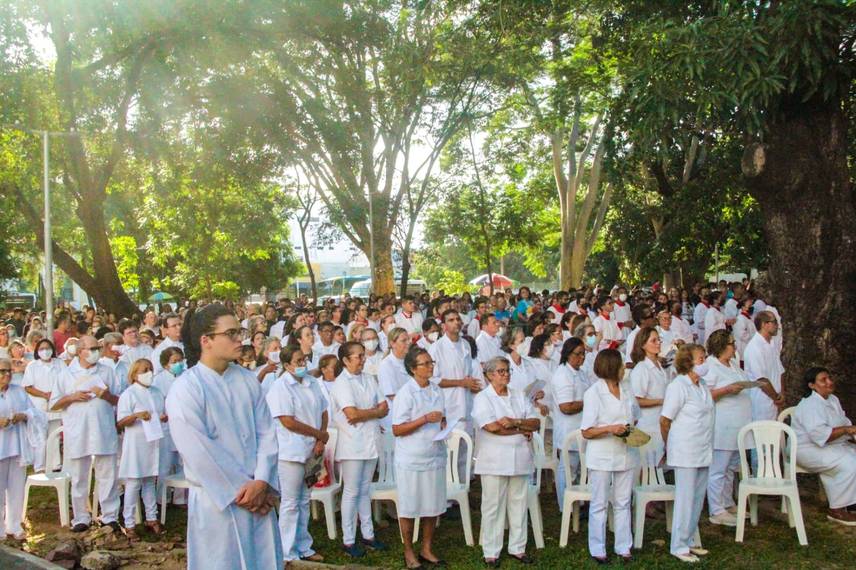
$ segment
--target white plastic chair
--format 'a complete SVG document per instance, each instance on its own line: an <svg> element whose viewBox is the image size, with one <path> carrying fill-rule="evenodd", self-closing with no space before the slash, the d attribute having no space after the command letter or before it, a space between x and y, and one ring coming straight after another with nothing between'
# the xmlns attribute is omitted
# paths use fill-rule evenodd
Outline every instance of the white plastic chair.
<svg viewBox="0 0 856 570"><path fill-rule="evenodd" d="M788 517L790 528L796 526L799 543L804 546L808 544L803 520L795 470L790 469L783 473L781 462L783 450L787 450L784 454L789 456L786 461L791 465L796 465L796 437L793 428L781 422L768 420L753 422L743 427L738 434L738 446L740 458L741 478L739 485L736 542L743 542L747 499L750 507L750 521L753 527L758 525L757 504L759 495L781 496L789 501ZM750 431L753 435L758 459L757 473L752 473L746 457L746 438Z"/></svg>
<svg viewBox="0 0 856 570"><path fill-rule="evenodd" d="M541 549L545 548L543 533L543 518L540 506L540 496L542 473L542 469L536 462L535 467L535 481L528 484L527 501L527 506L529 513L529 517L536 546L536 548ZM544 443L540 433L533 433L532 439L535 455L544 450ZM545 423L543 419L541 424Z"/></svg>
<svg viewBox="0 0 856 570"><path fill-rule="evenodd" d="M335 461L335 454L338 437L338 430L334 428L328 428L329 438L324 450L325 462L330 468L330 474L331 481L330 485L320 488L313 487L310 492L310 502L315 501L322 503L324 508L327 530L329 539L333 540L337 537L336 520L336 496L341 490L341 482L339 478ZM313 518L318 519L317 510L313 507Z"/></svg>
<svg viewBox="0 0 856 570"><path fill-rule="evenodd" d="M673 509L675 497L675 486L666 483L662 467L655 463L657 457L659 457L662 446L660 442L652 441L640 448L640 453L642 464L638 483L634 488L635 509L634 516L634 548L640 549L643 545L645 518L647 505L652 502L665 502L666 530L671 533ZM697 529L695 538L696 544L702 544Z"/></svg>
<svg viewBox="0 0 856 570"><path fill-rule="evenodd" d="M382 516L382 506L381 501L389 501L393 503L398 511L398 495L395 477L394 455L395 443L395 437L390 430L386 430L382 437L382 449L379 455L378 468L378 480L370 483L370 495L372 503L373 517L376 523L380 523Z"/></svg>
<svg viewBox="0 0 856 570"><path fill-rule="evenodd" d="M541 440L540 448L535 447L534 452L534 461L536 469L541 471L547 470L552 472L553 480L556 480L558 465L558 455L557 442L553 441L552 449L547 454L546 441L546 432L548 425L553 426L550 414L541 417L540 427L538 434ZM540 489L540 481L539 483L539 491Z"/></svg>
<svg viewBox="0 0 856 570"><path fill-rule="evenodd" d="M52 487L56 489L58 497L58 503L61 526L66 527L70 526L70 496L71 478L70 474L61 469L61 471L37 473L28 476L25 484L23 518L26 518L30 487ZM48 434L46 444L46 467L60 463L60 458L55 455L59 452L59 440L63 430L61 425Z"/></svg>
<svg viewBox="0 0 856 570"><path fill-rule="evenodd" d="M447 482L447 500L457 502L459 506L466 544L474 547L474 542L468 494L469 493L473 459L473 440L466 432L457 429L452 431L447 442L446 478ZM458 460L461 453L460 447L462 442L466 443L465 472L461 477L458 467ZM414 522L414 543L417 539L421 520L417 518Z"/></svg>
<svg viewBox="0 0 856 570"><path fill-rule="evenodd" d="M161 487L160 501L161 509L160 520L161 524L165 524L168 500L167 498L168 488L179 489L190 489L194 485L185 478L182 470L176 473L168 475L164 478ZM138 514L141 508L138 508L137 510Z"/></svg>
<svg viewBox="0 0 856 570"><path fill-rule="evenodd" d="M561 446L560 450L565 475L566 485L563 497L563 508L560 535L560 547L565 548L567 545L572 517L573 523L572 528L575 533L579 533L579 504L591 500L592 493L588 481L584 444L581 430L575 430L567 435ZM570 461L570 446L575 442L578 451L580 463L580 479L579 484L571 485L573 478Z"/></svg>

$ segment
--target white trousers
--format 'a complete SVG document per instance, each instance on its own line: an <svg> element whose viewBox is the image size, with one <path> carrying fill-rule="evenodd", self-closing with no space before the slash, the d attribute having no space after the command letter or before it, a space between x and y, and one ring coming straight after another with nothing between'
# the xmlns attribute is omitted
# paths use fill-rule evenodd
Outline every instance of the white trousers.
<svg viewBox="0 0 856 570"><path fill-rule="evenodd" d="M23 499L26 480L26 467L19 465L19 455L0 460L0 540L4 539L6 534L19 534L23 532L22 523Z"/></svg>
<svg viewBox="0 0 856 570"><path fill-rule="evenodd" d="M80 458L67 460L68 468L72 483L71 492L73 515L72 526L80 523L91 524L91 515L87 507L87 502L89 491L89 472L94 462L95 477L101 511L101 522L106 523L117 521L120 504L118 489L117 473L118 469L117 455L109 455L87 456Z"/></svg>
<svg viewBox="0 0 856 570"><path fill-rule="evenodd" d="M278 468L281 497L279 513L279 530L282 543L284 558L286 562L313 555L315 552L312 548L313 540L308 531L310 507L310 489L304 481L305 464L289 461L279 461Z"/></svg>
<svg viewBox="0 0 856 570"><path fill-rule="evenodd" d="M564 490L568 484L574 485L579 477L580 463L578 451L569 451L569 458L572 476L574 480L569 483L565 480L564 461L561 452L558 456L558 462L555 481L557 497L560 512L563 510L563 504Z"/></svg>
<svg viewBox="0 0 856 570"><path fill-rule="evenodd" d="M528 519L527 498L529 475L511 476L481 475L482 492L480 541L483 549L484 559L498 558L502 550L506 519L509 527L508 554L518 556L525 553L528 533Z"/></svg>
<svg viewBox="0 0 856 570"><path fill-rule="evenodd" d="M144 478L126 478L124 482L125 487L123 515L126 528L135 528L135 517L138 500L141 494L145 515L145 520L148 522L156 521L158 517L157 502L157 486L155 477L148 477Z"/></svg>
<svg viewBox="0 0 856 570"><path fill-rule="evenodd" d="M680 554L688 554L691 547L702 546L694 543L708 482L708 467L690 468L674 467L675 481L675 496L672 525L670 552L675 555Z"/></svg>
<svg viewBox="0 0 856 570"><path fill-rule="evenodd" d="M713 450L712 463L709 468L709 478L707 488L708 506L709 514L713 516L723 513L729 508L736 505L734 498L734 484L740 463L738 450Z"/></svg>
<svg viewBox="0 0 856 570"><path fill-rule="evenodd" d="M592 498L590 502L588 530L589 535L588 539L590 554L596 557L606 557L606 542L607 510L610 498L610 486L612 490L615 533L615 552L619 555L625 556L629 554L632 544L631 517L631 503L633 486L637 470L633 469L624 471L602 471L589 469L588 480L592 493Z"/></svg>
<svg viewBox="0 0 856 570"><path fill-rule="evenodd" d="M341 501L341 509L343 536L343 544L348 545L355 544L357 516L359 516L361 535L364 540L374 540L374 534L371 508L370 491L370 484L372 480L377 462L377 458L368 460L347 460L341 461L341 474L343 486Z"/></svg>

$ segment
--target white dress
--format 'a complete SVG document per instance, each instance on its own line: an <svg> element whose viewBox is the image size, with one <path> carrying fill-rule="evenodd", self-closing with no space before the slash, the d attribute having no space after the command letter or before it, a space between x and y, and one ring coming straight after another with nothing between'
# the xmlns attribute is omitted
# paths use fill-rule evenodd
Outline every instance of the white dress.
<svg viewBox="0 0 856 570"><path fill-rule="evenodd" d="M235 505L235 498L241 486L253 480L261 480L278 490L277 463L278 450L273 421L254 374L232 363L222 375L199 363L179 377L167 398L166 407L172 436L184 463L186 478L195 484L190 490L187 540L188 569L212 568L253 570L258 569L281 570L284 561L275 510L265 515L255 514Z"/></svg>
<svg viewBox="0 0 856 570"><path fill-rule="evenodd" d="M782 387L781 378L784 371L779 354L772 342L767 342L760 333L756 333L748 344L744 354L744 369L751 380L756 380L763 377L771 381L773 387L777 393L781 393ZM762 389L753 389L751 393L753 420L776 420L778 413L777 406Z"/></svg>
<svg viewBox="0 0 856 570"><path fill-rule="evenodd" d="M665 396L667 386L669 382L667 372L650 359L646 357L633 368L630 375L630 382L635 398L658 399L662 400ZM658 452L647 461L659 462L662 457L663 449L663 443L659 423L662 405L647 407L640 407L641 412L637 427L650 435L652 440L652 444L658 445Z"/></svg>
<svg viewBox="0 0 856 570"><path fill-rule="evenodd" d="M715 402L714 449L733 451L738 450L737 435L741 428L752 422L752 412L750 391L759 389L743 390L736 394L729 394L722 397ZM734 383L749 380L744 372L733 360L730 366L723 365L715 356L711 356L706 359L710 369L704 379L709 389L714 390L726 387ZM748 447L754 448L754 443Z"/></svg>
<svg viewBox="0 0 856 570"><path fill-rule="evenodd" d="M148 441L142 420L134 423L124 428L124 436L122 440L122 454L119 467L118 477L121 479L155 477L159 475L161 461L168 461L169 446L163 437L153 441ZM135 382L120 396L117 408L117 422L137 412L148 411L151 415L151 422L155 422L161 426L160 417L165 411L164 394L154 386L147 388Z"/></svg>
<svg viewBox="0 0 856 570"><path fill-rule="evenodd" d="M831 509L837 509L856 504L856 446L852 436L843 436L831 441L827 441L834 427L853 425L846 416L837 397L831 394L827 399L814 392L798 404L792 418L791 424L797 436L797 463L808 471L819 473Z"/></svg>

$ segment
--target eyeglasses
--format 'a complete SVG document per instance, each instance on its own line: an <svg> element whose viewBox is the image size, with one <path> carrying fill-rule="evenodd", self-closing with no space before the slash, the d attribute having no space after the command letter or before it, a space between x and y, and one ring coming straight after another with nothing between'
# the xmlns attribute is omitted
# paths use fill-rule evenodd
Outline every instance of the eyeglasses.
<svg viewBox="0 0 856 570"><path fill-rule="evenodd" d="M11 375L12 371L11 368L0 368L0 375Z"/></svg>
<svg viewBox="0 0 856 570"><path fill-rule="evenodd" d="M503 368L501 369L496 369L494 372L497 374L504 375L508 375L510 374L510 370L507 368Z"/></svg>
<svg viewBox="0 0 856 570"><path fill-rule="evenodd" d="M423 361L415 364L415 367L420 367L424 366L433 367L435 363L433 360L426 360L428 361Z"/></svg>
<svg viewBox="0 0 856 570"><path fill-rule="evenodd" d="M571 356L582 357L586 356L585 355L585 350L579 351L580 350L575 350L570 353Z"/></svg>
<svg viewBox="0 0 856 570"><path fill-rule="evenodd" d="M219 332L215 332L204 335L210 337L220 336L220 335L229 337L232 340L240 340L242 335L241 331L238 329L230 329L225 331Z"/></svg>

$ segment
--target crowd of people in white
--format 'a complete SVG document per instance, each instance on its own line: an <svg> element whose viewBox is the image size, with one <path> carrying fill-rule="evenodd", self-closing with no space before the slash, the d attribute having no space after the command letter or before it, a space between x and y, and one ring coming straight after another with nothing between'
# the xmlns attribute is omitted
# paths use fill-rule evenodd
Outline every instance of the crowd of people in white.
<svg viewBox="0 0 856 570"><path fill-rule="evenodd" d="M588 511L588 551L599 564L609 562L606 542L607 509L614 513L615 555L632 559L631 492L643 465L660 465L673 473L675 491L670 553L685 562L695 562L709 553L701 546L698 524L706 497L710 523L737 526L736 477L740 463L738 431L755 420L776 420L784 407L781 318L769 296L762 299L746 283L724 283L694 289L599 289L533 293L527 287L471 298L440 293L364 300L347 297L318 306L304 298L279 300L276 304L189 303L176 312L150 310L140 317L119 319L90 308L56 311L56 328L49 336L44 330L45 315L17 309L6 314L0 327L0 533L22 540L23 493L28 470L63 470L70 475L73 532L86 532L93 523L88 500L93 469L101 523L139 540L136 510L141 500L146 533L164 531L157 518L165 477L178 474L190 482L190 490L173 489L166 500L188 510L188 568L281 568L283 563L299 559L321 561L309 532L310 490L328 484L334 470L341 482L340 509L343 547L350 557L363 557L365 549L386 549L374 534L370 488L387 445L394 445L395 515L401 530L406 568L445 566L434 550L433 535L438 518L458 516L447 498L447 476L451 467L460 478L470 473L466 452L448 467L446 440L457 431L472 443L473 476L481 479L480 543L486 566L500 566L505 526L507 556L527 565L528 493L535 466L533 439L544 438L548 449L569 448L560 455L555 480L559 509L566 487L581 480L581 445L591 493ZM856 432L835 395L835 380L822 366L805 370L805 397L792 412L797 460L802 468L818 473L829 501L828 519L844 525L856 526ZM636 447L627 434L634 432L651 437L643 448ZM46 449L49 433L62 429L56 449ZM567 457L572 480L567 480L561 457Z"/></svg>

